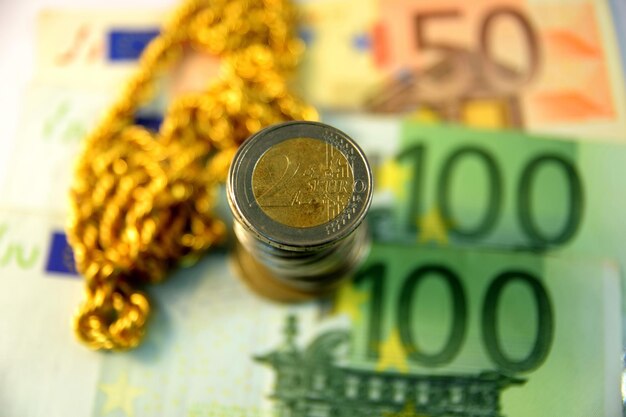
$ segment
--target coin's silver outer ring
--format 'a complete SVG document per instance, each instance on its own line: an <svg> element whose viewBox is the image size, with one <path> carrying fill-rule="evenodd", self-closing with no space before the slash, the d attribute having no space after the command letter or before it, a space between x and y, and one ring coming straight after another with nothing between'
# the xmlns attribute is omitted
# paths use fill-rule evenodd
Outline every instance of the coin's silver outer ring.
<svg viewBox="0 0 626 417"><path fill-rule="evenodd" d="M258 132L243 143L235 155L229 170L227 189L229 203L236 218L252 233L260 240L277 248L300 251L317 250L321 247L335 243L351 234L364 219L372 200L373 181L371 171L363 151L349 136L337 129L319 122L293 121L270 126ZM331 221L318 226L303 228L291 227L278 222L269 217L256 202L252 187L252 177L256 165L265 152L277 144L295 138L312 138L331 144L345 156L352 168L355 185L352 197L345 209ZM336 230L331 230L334 225Z"/></svg>

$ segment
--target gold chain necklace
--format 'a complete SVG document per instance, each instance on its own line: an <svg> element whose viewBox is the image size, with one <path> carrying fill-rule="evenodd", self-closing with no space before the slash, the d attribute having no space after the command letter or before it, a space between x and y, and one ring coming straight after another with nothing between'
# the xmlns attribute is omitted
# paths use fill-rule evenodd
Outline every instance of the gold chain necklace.
<svg viewBox="0 0 626 417"><path fill-rule="evenodd" d="M233 154L242 141L262 127L285 120L312 120L317 118L316 111L298 99L290 92L287 79L294 71L303 48L295 33L295 10L288 0L191 0L181 5L159 35L147 47L140 58L139 67L121 95L98 126L86 139L84 148L78 160L70 195L70 214L67 228L69 241L74 251L77 269L86 278L86 298L74 318L74 328L79 338L93 349L125 349L137 346L142 338L150 311L149 299L135 287L139 284L160 282L172 267L194 262L203 252L224 239L225 227L214 215L213 208L217 184L224 180ZM188 94L172 101L157 134L133 123L135 111L151 98L156 78L180 59L184 44L220 58L220 77L201 93Z"/></svg>

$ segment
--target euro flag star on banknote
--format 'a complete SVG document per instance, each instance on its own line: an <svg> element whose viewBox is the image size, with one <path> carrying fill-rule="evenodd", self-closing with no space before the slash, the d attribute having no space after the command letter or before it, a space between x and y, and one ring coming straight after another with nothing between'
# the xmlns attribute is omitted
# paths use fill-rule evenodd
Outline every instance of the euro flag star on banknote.
<svg viewBox="0 0 626 417"><path fill-rule="evenodd" d="M379 348L380 353L380 357L376 365L377 371L394 370L407 373L408 367L407 357L397 329L392 329L386 340L382 341Z"/></svg>
<svg viewBox="0 0 626 417"><path fill-rule="evenodd" d="M348 316L353 322L361 319L361 305L368 301L369 297L368 293L352 286L344 285L339 288L334 307L334 312L337 314L343 314Z"/></svg>
<svg viewBox="0 0 626 417"><path fill-rule="evenodd" d="M418 241L421 243L434 242L441 245L446 245L448 242L448 232L446 223L442 217L440 211L437 207L434 207L424 214L418 217L417 225L418 225L420 231L418 237Z"/></svg>
<svg viewBox="0 0 626 417"><path fill-rule="evenodd" d="M138 397L145 393L144 389L130 385L128 382L128 376L125 372L121 372L117 380L112 383L100 383L97 388L104 393L107 398L103 408L103 413L108 414L118 410L130 417L134 416L134 411L133 403L136 397Z"/></svg>
<svg viewBox="0 0 626 417"><path fill-rule="evenodd" d="M377 185L379 190L389 190L399 198L402 198L406 188L402 186L405 182L409 174L407 169L393 160L389 160L380 166L378 175L379 181Z"/></svg>

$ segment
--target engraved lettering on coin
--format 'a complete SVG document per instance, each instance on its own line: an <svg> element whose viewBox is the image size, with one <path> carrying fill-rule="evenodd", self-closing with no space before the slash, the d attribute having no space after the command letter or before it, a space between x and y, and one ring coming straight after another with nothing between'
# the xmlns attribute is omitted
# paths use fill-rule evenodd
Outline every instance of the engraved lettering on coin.
<svg viewBox="0 0 626 417"><path fill-rule="evenodd" d="M293 138L277 144L265 152L256 165L252 177L252 188L256 201L266 215L274 220L288 226L300 228L314 227L328 222L338 216L349 205L354 189L354 177L352 169L346 156L336 147L319 139L307 138Z"/></svg>

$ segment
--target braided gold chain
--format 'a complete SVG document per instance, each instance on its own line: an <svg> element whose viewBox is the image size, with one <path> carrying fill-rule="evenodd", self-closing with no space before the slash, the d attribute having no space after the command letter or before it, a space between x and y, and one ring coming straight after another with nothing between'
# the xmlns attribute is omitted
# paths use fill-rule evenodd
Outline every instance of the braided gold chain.
<svg viewBox="0 0 626 417"><path fill-rule="evenodd" d="M232 157L239 144L250 135L265 126L285 120L312 120L317 118L316 111L292 95L287 80L296 67L304 45L295 35L296 11L288 0L192 0L182 4L163 28L161 34L146 47L140 59L138 68L117 100L94 131L88 135L77 164L70 195L70 214L67 228L69 241L74 251L77 269L86 279L86 298L74 318L74 328L79 338L93 349L127 349L137 346L143 337L150 310L149 299L136 287L142 283L160 282L169 270L178 265L194 263L203 252L224 240L226 227L213 213L217 185L224 180ZM152 98L157 78L181 58L185 46L218 57L220 64L220 75L201 93L189 93L172 100L160 128L156 133L134 124L135 112Z"/></svg>

